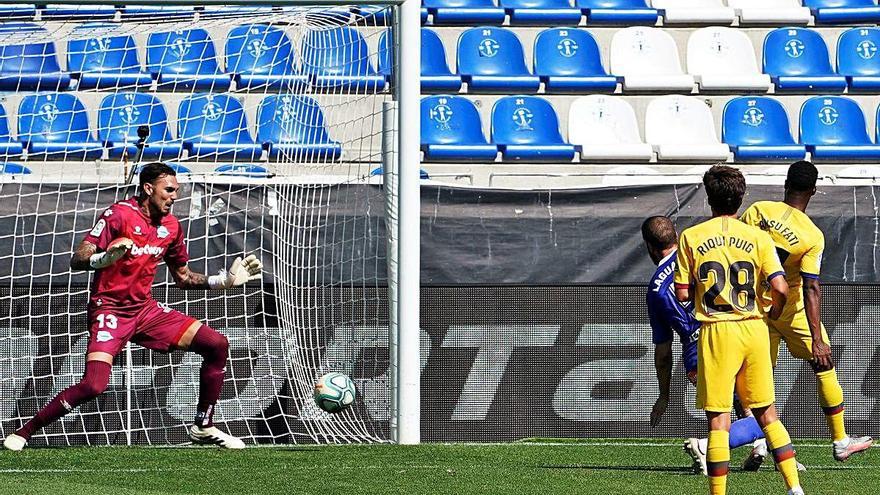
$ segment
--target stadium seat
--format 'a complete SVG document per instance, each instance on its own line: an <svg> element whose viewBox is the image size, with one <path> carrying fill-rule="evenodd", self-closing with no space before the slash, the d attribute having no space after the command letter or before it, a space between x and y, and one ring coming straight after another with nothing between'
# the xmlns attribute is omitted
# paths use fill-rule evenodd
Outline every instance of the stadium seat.
<svg viewBox="0 0 880 495"><path fill-rule="evenodd" d="M560 133L558 118L551 104L543 98L534 96L507 96L497 100L492 109L491 126L492 142L497 145L502 154L503 161L554 162L571 162L575 155L575 147L565 142Z"/></svg>
<svg viewBox="0 0 880 495"><path fill-rule="evenodd" d="M802 25L809 24L812 20L812 15L809 9L802 6L799 0L727 0L728 6L735 9L740 19L740 24L749 24Z"/></svg>
<svg viewBox="0 0 880 495"><path fill-rule="evenodd" d="M732 24L736 18L735 10L724 5L721 0L651 0L651 6L663 11L664 25L685 23L686 24L723 24L728 25Z"/></svg>
<svg viewBox="0 0 880 495"><path fill-rule="evenodd" d="M228 35L225 48L227 70L236 82L236 89L246 89L276 90L284 88L288 91L301 91L309 84L306 76L294 72L294 55L291 41L281 28L259 24L252 24L234 27Z"/></svg>
<svg viewBox="0 0 880 495"><path fill-rule="evenodd" d="M77 89L116 89L121 87L148 88L152 83L151 74L143 72L137 53L137 47L133 36L122 33L120 24L101 22L83 24L74 29L67 46L67 59L68 69L77 81Z"/></svg>
<svg viewBox="0 0 880 495"><path fill-rule="evenodd" d="M581 8L573 8L568 0L500 0L500 4L505 10L509 17L511 25L535 25L576 26L580 23L582 16Z"/></svg>
<svg viewBox="0 0 880 495"><path fill-rule="evenodd" d="M0 104L0 156L6 157L13 156L20 156L22 153L23 147L21 143L13 139L10 131L5 108Z"/></svg>
<svg viewBox="0 0 880 495"><path fill-rule="evenodd" d="M846 87L846 78L835 73L830 62L827 46L819 33L810 29L794 27L774 29L765 37L763 55L764 73L769 74L778 91L821 92L842 92Z"/></svg>
<svg viewBox="0 0 880 495"><path fill-rule="evenodd" d="M35 17L37 9L35 4L6 4L4 5L0 5L0 18L5 21L19 19L32 19Z"/></svg>
<svg viewBox="0 0 880 495"><path fill-rule="evenodd" d="M576 0L576 6L582 9L587 18L587 24L612 24L628 26L642 24L654 25L658 20L659 12L655 9L649 7L645 0Z"/></svg>
<svg viewBox="0 0 880 495"><path fill-rule="evenodd" d="M638 120L632 107L621 97L606 95L590 95L577 98L570 106L568 116L568 133L569 141L580 148L581 159L585 161L650 161L654 155L652 147L644 142L640 137Z"/></svg>
<svg viewBox="0 0 880 495"><path fill-rule="evenodd" d="M495 161L498 151L497 146L488 144L483 134L480 116L472 102L463 97L448 95L441 95L423 98L420 105L421 127L421 145L426 161L467 161L490 162Z"/></svg>
<svg viewBox="0 0 880 495"><path fill-rule="evenodd" d="M80 5L64 4L47 4L39 6L41 20L71 19L76 20L76 19L93 21L100 19L105 19L109 20L116 16L116 8L112 5L84 4Z"/></svg>
<svg viewBox="0 0 880 495"><path fill-rule="evenodd" d="M689 37L687 47L687 71L696 78L701 90L768 91L773 87L769 76L760 72L752 43L742 30L725 27L707 27L694 31Z"/></svg>
<svg viewBox="0 0 880 495"><path fill-rule="evenodd" d="M182 149L182 142L173 140L168 124L168 117L164 105L153 95L142 93L126 92L108 95L101 102L98 114L98 138L108 149L108 155L110 159L120 158L126 151L131 161L137 155L138 127L148 125L149 135L146 139L142 158L152 160L174 160L180 156Z"/></svg>
<svg viewBox="0 0 880 495"><path fill-rule="evenodd" d="M850 90L857 91L869 91L873 92L880 91L880 54L877 49L880 45L880 30L876 27L860 27L847 30L840 35L837 46L837 61L838 73L846 77Z"/></svg>
<svg viewBox="0 0 880 495"><path fill-rule="evenodd" d="M386 5L359 5L353 7L352 12L357 16L359 16L363 18L358 22L365 23L369 26L375 26L379 27L384 26L390 26L392 23L392 9Z"/></svg>
<svg viewBox="0 0 880 495"><path fill-rule="evenodd" d="M331 139L328 134L322 110L316 101L310 97L298 95L273 95L265 98L260 104L257 115L257 140L269 153L270 160L282 157L285 161L306 162L317 160L335 160L343 153L341 144Z"/></svg>
<svg viewBox="0 0 880 495"><path fill-rule="evenodd" d="M227 164L216 167L215 173L222 175L245 177L258 178L267 177L271 175L267 169L261 165L249 164Z"/></svg>
<svg viewBox="0 0 880 495"><path fill-rule="evenodd" d="M497 6L493 0L423 0L422 4L431 18L434 25L499 25L505 22L505 12L503 8Z"/></svg>
<svg viewBox="0 0 880 495"><path fill-rule="evenodd" d="M197 89L219 92L228 90L231 82L230 77L221 71L217 61L214 43L207 31L203 29L180 30L150 33L147 43L147 68L158 82L157 89L172 91Z"/></svg>
<svg viewBox="0 0 880 495"><path fill-rule="evenodd" d="M690 75L683 73L676 44L670 34L660 28L642 27L629 27L617 31L612 38L610 52L610 73L623 78L623 91L638 90L692 91L695 79Z"/></svg>
<svg viewBox="0 0 880 495"><path fill-rule="evenodd" d="M440 38L432 29L421 28L421 92L442 92L447 93L459 91L462 83L461 77L452 73L447 64L446 52ZM391 49L389 45L390 31L386 30L382 34L379 41L379 61L378 68L380 73L390 80L392 73L392 62Z"/></svg>
<svg viewBox="0 0 880 495"><path fill-rule="evenodd" d="M309 76L310 83L317 88L328 88L345 89L369 92L381 90L385 87L385 77L376 72L370 60L370 52L359 30L348 27L337 27L331 29L313 30L308 32L302 42L302 61L303 73Z"/></svg>
<svg viewBox="0 0 880 495"><path fill-rule="evenodd" d="M776 161L780 160L791 161L804 159L806 155L806 146L797 144L791 136L788 117L780 102L770 97L759 97L743 96L731 100L725 105L722 120L722 139L732 150L736 161Z"/></svg>
<svg viewBox="0 0 880 495"><path fill-rule="evenodd" d="M47 30L30 23L21 23L14 22L0 24L0 91L55 91L67 89L71 83L69 74L62 72L57 59L55 46Z"/></svg>
<svg viewBox="0 0 880 495"><path fill-rule="evenodd" d="M525 63L523 47L517 35L512 30L490 27L476 27L465 31L458 37L457 68L464 82L468 83L468 92L533 93L540 88L540 78L530 73Z"/></svg>
<svg viewBox="0 0 880 495"><path fill-rule="evenodd" d="M370 172L370 176L380 176L384 174L383 168L384 167L380 166L375 168ZM426 180L430 179L429 173L425 169L421 168L419 170L421 180Z"/></svg>
<svg viewBox="0 0 880 495"><path fill-rule="evenodd" d="M727 160L730 153L729 147L718 140L711 111L705 102L695 97L678 95L656 97L647 106L645 117L645 140L656 148L658 160L699 160L704 161Z"/></svg>
<svg viewBox="0 0 880 495"><path fill-rule="evenodd" d="M89 129L88 117L83 103L71 93L39 93L25 96L20 102L18 112L18 137L28 152L28 159L64 160L79 159L92 160L101 158L103 154L103 146L98 140L94 139Z"/></svg>
<svg viewBox="0 0 880 495"><path fill-rule="evenodd" d="M584 30L564 28L556 28L542 31L535 40L534 51L534 72L545 83L545 92L559 93L572 92L576 93L591 92L614 92L617 85L617 78L608 74L602 65L600 52L596 41L588 31Z"/></svg>
<svg viewBox="0 0 880 495"><path fill-rule="evenodd" d="M197 94L185 98L180 104L178 112L178 134L190 158L205 159L218 159L238 161L252 161L260 158L262 151L262 144L255 143L249 130L245 114L241 104L238 100L224 94Z"/></svg>
<svg viewBox="0 0 880 495"><path fill-rule="evenodd" d="M806 100L801 107L800 116L800 140L812 154L812 159L816 161L825 160L839 161L856 160L880 160L880 146L872 142L867 130L866 119L859 105L850 98L838 96L818 96Z"/></svg>
<svg viewBox="0 0 880 495"><path fill-rule="evenodd" d="M811 9L816 20L816 24L824 24L880 22L880 7L872 0L804 0L804 6Z"/></svg>
<svg viewBox="0 0 880 495"><path fill-rule="evenodd" d="M0 174L17 174L24 175L33 173L28 167L15 163L8 162L0 164Z"/></svg>

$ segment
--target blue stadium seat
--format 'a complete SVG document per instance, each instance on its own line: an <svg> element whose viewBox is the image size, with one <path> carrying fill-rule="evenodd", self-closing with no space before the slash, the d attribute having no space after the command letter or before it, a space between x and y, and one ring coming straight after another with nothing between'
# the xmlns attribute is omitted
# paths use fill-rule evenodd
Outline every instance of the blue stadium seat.
<svg viewBox="0 0 880 495"><path fill-rule="evenodd" d="M392 11L391 7L380 5L360 5L354 7L352 10L354 14L364 18L359 21L369 26L387 26L391 25ZM425 17L427 16L427 12L425 10Z"/></svg>
<svg viewBox="0 0 880 495"><path fill-rule="evenodd" d="M804 28L788 27L773 30L765 37L763 55L764 73L768 74L778 90L785 91L790 90L802 92L842 92L846 87L846 78L836 73L831 66L827 47L819 32Z"/></svg>
<svg viewBox="0 0 880 495"><path fill-rule="evenodd" d="M483 92L520 93L537 92L540 86L540 77L531 74L525 64L523 46L515 33L508 29L483 26L466 30L458 37L457 68L464 82L468 83L468 92Z"/></svg>
<svg viewBox="0 0 880 495"><path fill-rule="evenodd" d="M500 0L501 5L509 16L511 25L544 25L577 26L581 21L582 13L580 8L573 8L568 0Z"/></svg>
<svg viewBox="0 0 880 495"><path fill-rule="evenodd" d="M800 116L800 140L812 154L812 160L880 160L880 147L872 142L867 132L865 116L857 103L850 98L838 96L818 96L806 100L801 107Z"/></svg>
<svg viewBox="0 0 880 495"><path fill-rule="evenodd" d="M219 92L228 90L231 81L229 76L221 72L218 65L214 43L205 29L191 29L165 32L154 32L149 35L147 43L147 68L158 81L157 89L170 91L195 89Z"/></svg>
<svg viewBox="0 0 880 495"><path fill-rule="evenodd" d="M222 175L233 176L257 178L267 177L271 175L267 169L261 165L249 164L227 164L216 167L215 173Z"/></svg>
<svg viewBox="0 0 880 495"><path fill-rule="evenodd" d="M543 98L532 96L508 96L500 99L493 105L491 128L492 142L499 146L504 161L533 161L570 162L574 158L576 150L574 146L565 142L560 134L558 117L550 103Z"/></svg>
<svg viewBox="0 0 880 495"><path fill-rule="evenodd" d="M382 166L380 166L375 168L370 172L370 176L379 176L383 175L384 171ZM420 175L420 179L425 180L430 179L429 173L425 169L421 168L419 169Z"/></svg>
<svg viewBox="0 0 880 495"><path fill-rule="evenodd" d="M579 93L615 92L617 84L617 78L608 74L602 65L600 53L597 43L590 33L584 30L559 28L542 31L535 40L534 51L534 72L545 84L545 92L560 93L570 92Z"/></svg>
<svg viewBox="0 0 880 495"><path fill-rule="evenodd" d="M498 151L497 146L488 144L482 130L480 116L472 102L461 96L441 95L422 98L420 107L421 123L421 145L426 161L466 161L489 162L495 161Z"/></svg>
<svg viewBox="0 0 880 495"><path fill-rule="evenodd" d="M0 5L0 18L5 21L17 19L32 19L35 17L37 9L35 4L6 4L4 5Z"/></svg>
<svg viewBox="0 0 880 495"><path fill-rule="evenodd" d="M587 17L587 24L605 24L628 25L644 24L655 25L659 16L658 10L649 7L645 0L576 0L576 6L582 9Z"/></svg>
<svg viewBox="0 0 880 495"><path fill-rule="evenodd" d="M98 138L107 148L111 159L120 158L125 150L131 160L137 155L137 143L139 139L137 132L139 126L148 126L150 132L146 140L142 158L152 160L173 160L180 156L182 149L182 142L173 140L168 124L168 117L164 105L153 95L142 93L127 92L108 95L101 102L98 114Z"/></svg>
<svg viewBox="0 0 880 495"><path fill-rule="evenodd" d="M120 34L120 24L98 22L84 24L75 28L67 45L68 69L74 78L78 80L77 89L113 89L121 87L149 87L153 82L150 74L142 71L140 62L137 55L137 48L134 38L129 34Z"/></svg>
<svg viewBox="0 0 880 495"><path fill-rule="evenodd" d="M34 24L13 22L0 24L0 91L54 91L67 89L71 83L69 74L62 72L58 62L55 46L48 31Z"/></svg>
<svg viewBox="0 0 880 495"><path fill-rule="evenodd" d="M238 100L223 94L196 94L188 97L181 102L178 111L178 134L189 154L189 158L216 159L239 161L253 161L261 156L262 146L254 141L249 131L245 114L241 104Z"/></svg>
<svg viewBox="0 0 880 495"><path fill-rule="evenodd" d="M247 88L252 89L277 90L283 88L289 91L300 91L309 84L306 76L294 73L294 55L291 41L281 28L259 24L236 26L228 35L225 48L227 70L236 82L238 89Z"/></svg>
<svg viewBox="0 0 880 495"><path fill-rule="evenodd" d="M260 104L257 115L257 140L269 153L270 159L284 158L287 162L290 157L294 161L325 160L338 159L342 152L342 147L340 143L332 140L328 134L322 110L316 101L310 97L298 95L275 95L266 97Z"/></svg>
<svg viewBox="0 0 880 495"><path fill-rule="evenodd" d="M847 78L850 89L856 91L870 91L875 92L880 90L880 45L880 30L876 27L859 27L845 31L839 37L837 47L837 62L838 72Z"/></svg>
<svg viewBox="0 0 880 495"><path fill-rule="evenodd" d="M422 4L424 9L432 16L433 25L478 25L482 24L495 25L501 25L505 20L505 13L504 9L496 6L493 0L423 0Z"/></svg>
<svg viewBox="0 0 880 495"><path fill-rule="evenodd" d="M0 156L8 157L9 156L19 156L22 154L23 148L22 144L16 140L13 139L10 131L5 108L0 104Z"/></svg>
<svg viewBox="0 0 880 495"><path fill-rule="evenodd" d="M116 8L112 5L84 4L80 5L60 4L47 4L39 6L41 20L70 19L77 19L94 21L100 19L112 19L116 13Z"/></svg>
<svg viewBox="0 0 880 495"><path fill-rule="evenodd" d="M309 31L302 41L302 70L310 79L311 84L318 88L331 88L346 89L370 92L385 89L385 77L376 72L370 60L370 52L360 32L350 27L337 27L337 28Z"/></svg>
<svg viewBox="0 0 880 495"><path fill-rule="evenodd" d="M18 174L23 175L32 173L28 167L18 164L8 162L0 164L0 174Z"/></svg>
<svg viewBox="0 0 880 495"><path fill-rule="evenodd" d="M433 30L422 28L421 33L421 92L459 92L462 83L461 77L452 73L447 64L446 53L443 45L439 37ZM391 49L389 45L390 31L386 30L382 34L379 41L379 72L390 80L392 73L391 62L392 58Z"/></svg>
<svg viewBox="0 0 880 495"><path fill-rule="evenodd" d="M743 96L731 100L725 105L722 120L722 141L728 145L734 153L735 161L772 161L781 160L790 161L804 159L806 155L806 146L797 144L791 136L788 117L780 102L772 98L764 97Z"/></svg>
<svg viewBox="0 0 880 495"><path fill-rule="evenodd" d="M20 103L18 111L18 137L27 149L29 159L67 160L76 159L92 160L101 158L103 154L103 145L93 137L89 129L88 117L84 106L80 100L70 93L39 93L25 96Z"/></svg>
<svg viewBox="0 0 880 495"><path fill-rule="evenodd" d="M880 7L872 0L803 0L804 6L810 8L818 24L855 23L876 22L880 21Z"/></svg>

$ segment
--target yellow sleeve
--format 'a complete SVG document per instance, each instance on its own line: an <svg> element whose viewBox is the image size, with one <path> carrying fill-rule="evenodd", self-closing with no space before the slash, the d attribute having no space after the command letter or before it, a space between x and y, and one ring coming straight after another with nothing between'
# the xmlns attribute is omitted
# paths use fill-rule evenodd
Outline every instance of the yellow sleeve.
<svg viewBox="0 0 880 495"><path fill-rule="evenodd" d="M802 277L818 279L819 278L822 255L824 250L824 236L820 233L816 243L805 253L801 260L800 272Z"/></svg>
<svg viewBox="0 0 880 495"><path fill-rule="evenodd" d="M761 231L761 235L758 238L758 243L759 261L763 279L768 280L778 275L784 275L785 273L776 251L774 243L770 235L765 232Z"/></svg>
<svg viewBox="0 0 880 495"><path fill-rule="evenodd" d="M760 223L762 218L755 204L752 204L749 208L744 211L740 218L741 221L748 225L754 226L758 227Z"/></svg>
<svg viewBox="0 0 880 495"><path fill-rule="evenodd" d="M692 262L691 257L691 253L685 233L682 233L680 237L676 257L676 268L674 282L676 286L690 286L692 281L691 274L691 268Z"/></svg>

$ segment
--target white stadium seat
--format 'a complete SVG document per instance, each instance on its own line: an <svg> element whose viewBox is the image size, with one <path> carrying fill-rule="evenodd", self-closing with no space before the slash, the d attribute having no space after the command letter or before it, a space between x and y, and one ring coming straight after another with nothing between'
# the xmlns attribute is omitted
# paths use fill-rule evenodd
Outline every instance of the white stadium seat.
<svg viewBox="0 0 880 495"><path fill-rule="evenodd" d="M724 5L721 0L652 0L651 6L656 9L661 9L665 11L664 17L664 25L680 23L695 24L724 24L729 25L733 23L736 17L735 10Z"/></svg>
<svg viewBox="0 0 880 495"><path fill-rule="evenodd" d="M694 76L702 90L738 90L767 91L772 88L770 77L759 70L753 46L747 35L737 29L726 27L706 27L693 32L689 38L687 46L687 71Z"/></svg>
<svg viewBox="0 0 880 495"><path fill-rule="evenodd" d="M616 76L623 77L623 91L637 90L692 91L694 84L693 77L682 71L677 47L671 35L659 28L637 26L619 30L612 38L610 52L610 72Z"/></svg>
<svg viewBox="0 0 880 495"><path fill-rule="evenodd" d="M695 97L679 95L670 95L656 98L649 103L645 115L645 140L657 150L659 160L727 160L730 154L729 147L719 141L710 109L703 101Z"/></svg>
<svg viewBox="0 0 880 495"><path fill-rule="evenodd" d="M736 10L741 24L775 24L802 25L809 24L812 20L812 15L809 8L802 6L800 0L728 0L728 5Z"/></svg>
<svg viewBox="0 0 880 495"><path fill-rule="evenodd" d="M578 98L571 104L568 115L568 130L570 143L581 147L582 160L610 161L614 160L649 161L653 158L653 148L641 139L639 131L638 121L632 107L621 97L605 95L591 95Z"/></svg>

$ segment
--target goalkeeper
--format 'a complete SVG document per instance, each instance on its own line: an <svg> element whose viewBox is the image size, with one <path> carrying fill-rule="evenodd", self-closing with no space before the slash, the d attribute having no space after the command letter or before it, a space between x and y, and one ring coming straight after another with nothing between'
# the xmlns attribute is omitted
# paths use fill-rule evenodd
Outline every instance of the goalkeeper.
<svg viewBox="0 0 880 495"><path fill-rule="evenodd" d="M138 195L108 207L74 252L70 263L73 270L95 270L88 308L89 334L84 375L80 382L62 391L17 431L6 438L3 444L6 449L20 451L35 432L65 415L81 404L100 395L108 387L113 359L129 340L149 349L167 353L177 349L189 350L204 357L200 372L198 405L194 423L187 431L194 443L214 444L227 448L245 448L243 441L220 430L213 425L212 416L222 388L228 353L228 341L223 335L199 321L151 298L151 287L160 261L165 261L177 286L182 289L227 289L261 278L262 265L254 255L236 259L229 269L211 277L191 271L187 265L189 258L180 221L170 213L179 191L175 170L163 163L151 163L144 166L140 174Z"/></svg>

